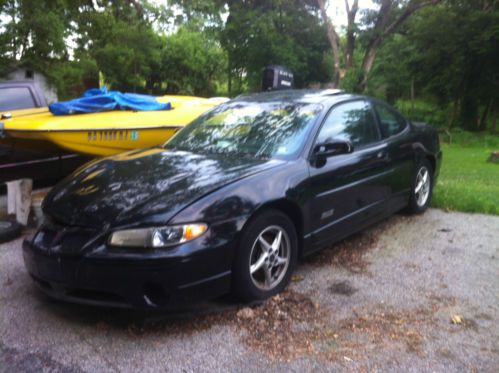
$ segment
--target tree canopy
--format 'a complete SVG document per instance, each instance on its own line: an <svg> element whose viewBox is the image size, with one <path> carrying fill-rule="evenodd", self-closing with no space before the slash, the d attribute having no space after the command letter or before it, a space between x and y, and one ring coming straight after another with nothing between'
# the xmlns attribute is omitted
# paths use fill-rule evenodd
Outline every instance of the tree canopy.
<svg viewBox="0 0 499 373"><path fill-rule="evenodd" d="M360 9L358 0L170 0L159 3L145 0L0 0L0 75L4 75L17 66L25 66L44 73L58 90L61 99L77 96L85 89L103 83L114 89L155 94L174 93L200 95L235 95L242 92L259 91L262 69L269 64L285 65L294 72L296 87L333 86L356 92L370 93L394 103L407 114L429 120L443 127L460 126L470 130L482 130L494 126L498 109L499 13L498 0L372 0L372 8ZM343 21L331 10L333 6L342 9L345 16Z"/></svg>

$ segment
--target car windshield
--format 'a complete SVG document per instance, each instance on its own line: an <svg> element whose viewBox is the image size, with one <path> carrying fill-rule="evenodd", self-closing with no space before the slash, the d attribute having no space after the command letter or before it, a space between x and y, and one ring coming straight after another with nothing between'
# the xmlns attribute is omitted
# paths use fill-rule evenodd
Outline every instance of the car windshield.
<svg viewBox="0 0 499 373"><path fill-rule="evenodd" d="M316 104L271 102L264 103L258 102L234 102L222 105L203 115L184 128L165 145L168 148L189 151L199 153L234 153L260 157L281 157L285 158L296 154L301 148L304 141L315 118L321 110L321 106Z"/></svg>

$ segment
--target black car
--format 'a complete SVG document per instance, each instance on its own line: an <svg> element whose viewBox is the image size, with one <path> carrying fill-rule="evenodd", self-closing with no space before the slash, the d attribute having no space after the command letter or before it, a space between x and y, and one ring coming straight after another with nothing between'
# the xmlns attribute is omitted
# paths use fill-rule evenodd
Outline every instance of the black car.
<svg viewBox="0 0 499 373"><path fill-rule="evenodd" d="M24 242L24 258L27 269L37 284L49 295L64 300L91 304L130 307L168 307L180 302L214 297L232 291L244 301L263 299L284 290L299 258L316 251L404 208L415 213L424 211L428 206L441 161L438 138L435 131L427 125L411 123L385 103L371 98L334 91L291 90L238 97L208 112L183 129L163 147L134 151L93 162L78 170L55 187L44 200L45 223L31 240Z"/></svg>

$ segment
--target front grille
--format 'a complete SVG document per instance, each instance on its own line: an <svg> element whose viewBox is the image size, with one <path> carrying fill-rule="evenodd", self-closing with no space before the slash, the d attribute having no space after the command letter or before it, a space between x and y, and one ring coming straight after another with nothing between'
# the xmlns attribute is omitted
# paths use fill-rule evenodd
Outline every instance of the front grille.
<svg viewBox="0 0 499 373"><path fill-rule="evenodd" d="M97 231L90 229L78 227L64 226L50 222L51 223L44 224L35 235L33 243L38 249L49 253L54 253L58 252L64 254L72 255L80 253L84 246L98 234Z"/></svg>

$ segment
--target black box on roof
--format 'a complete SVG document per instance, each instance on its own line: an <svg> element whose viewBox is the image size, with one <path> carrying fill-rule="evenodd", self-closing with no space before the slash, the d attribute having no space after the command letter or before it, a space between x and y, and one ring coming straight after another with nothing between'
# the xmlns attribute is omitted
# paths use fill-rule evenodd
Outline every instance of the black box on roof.
<svg viewBox="0 0 499 373"><path fill-rule="evenodd" d="M294 88L294 77L292 72L288 68L281 66L276 65L272 65L267 67L263 70L262 85L262 91L281 90Z"/></svg>

